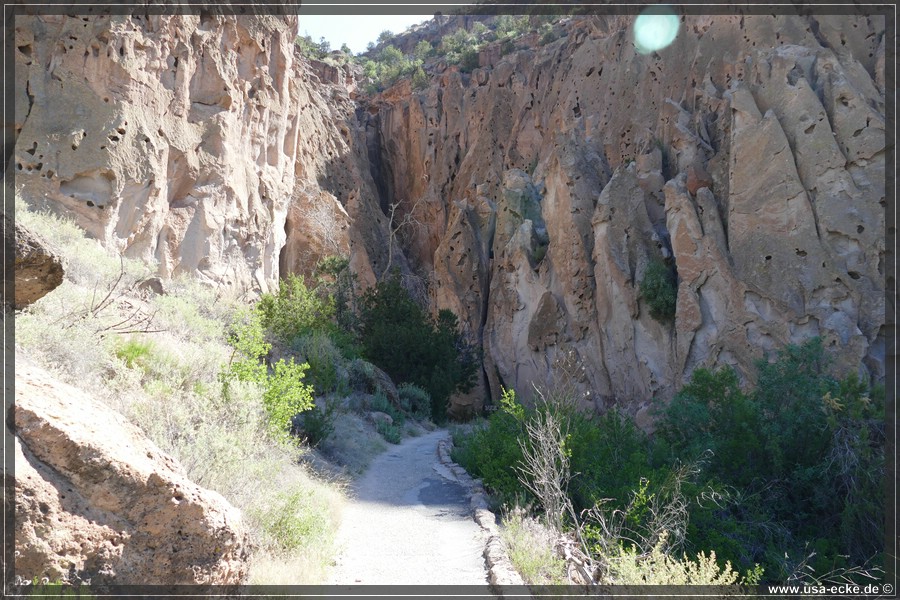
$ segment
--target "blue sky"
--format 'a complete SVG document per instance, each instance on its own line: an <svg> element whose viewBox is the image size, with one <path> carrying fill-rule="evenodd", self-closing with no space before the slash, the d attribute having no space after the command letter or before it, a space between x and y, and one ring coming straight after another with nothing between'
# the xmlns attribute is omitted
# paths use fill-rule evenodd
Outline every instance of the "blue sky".
<svg viewBox="0 0 900 600"><path fill-rule="evenodd" d="M369 42L374 42L380 33L385 30L389 30L394 34L400 33L410 26L432 18L433 14L417 15L348 15L336 16L304 15L300 13L299 18L299 34L304 35L308 33L314 41L318 42L322 36L329 42L333 50L340 48L343 43L347 44L355 54L364 51Z"/></svg>

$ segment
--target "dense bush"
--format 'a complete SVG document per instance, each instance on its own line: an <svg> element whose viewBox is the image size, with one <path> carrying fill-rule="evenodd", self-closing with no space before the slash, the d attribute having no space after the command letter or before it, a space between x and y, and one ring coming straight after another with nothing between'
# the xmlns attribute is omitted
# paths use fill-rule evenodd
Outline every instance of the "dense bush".
<svg viewBox="0 0 900 600"><path fill-rule="evenodd" d="M402 383L397 388L400 399L402 408L408 411L417 418L423 419L430 418L431 414L431 398L427 391L411 383Z"/></svg>
<svg viewBox="0 0 900 600"><path fill-rule="evenodd" d="M263 294L257 306L263 327L284 343L289 343L299 336L317 330L326 330L330 328L335 314L335 302L332 296L313 287L308 287L303 277L290 274L281 282L277 292Z"/></svg>
<svg viewBox="0 0 900 600"><path fill-rule="evenodd" d="M696 546L719 543L732 547L727 557L747 568L754 561L763 565L769 578L784 578L814 550L811 565L819 574L866 563L883 551L882 517L884 508L882 485L884 469L883 393L880 388L872 389L854 375L838 381L829 376L821 340L816 338L800 346L790 345L778 353L776 361L759 361L757 389L747 395L740 390L735 373L728 367L715 372L699 369L665 411L658 439L657 455L689 458L708 450L712 455L702 473L705 485L723 492L718 506L694 509L692 537ZM726 556L725 550L717 548L721 556Z"/></svg>
<svg viewBox="0 0 900 600"><path fill-rule="evenodd" d="M657 553L655 570L688 569L703 566L708 576L729 573L728 562L748 580L785 581L793 577L809 581L849 579L861 581L878 570L883 551L885 445L883 388L869 386L853 374L840 381L827 374L828 362L819 338L799 346L789 345L773 359L758 362L755 390L742 390L736 371L727 367L715 371L696 369L690 381L659 414L658 429L652 440L614 410L590 421L576 412L563 420L562 444L571 474L566 488L574 513L588 520L580 524L583 537L608 559L613 556L637 576L644 577L635 556L615 550L618 546L651 556L664 533L672 546L665 552L675 563ZM543 408L524 408L507 392L498 410L468 434L454 436L454 459L483 481L499 502L534 502L523 463L523 450L531 443L529 426ZM693 566L677 558L680 547L693 556L714 551L720 571L713 569L708 555Z"/></svg>
<svg viewBox="0 0 900 600"><path fill-rule="evenodd" d="M674 270L658 260L654 260L648 266L639 287L641 297L648 305L651 316L660 321L665 322L670 321L674 318L676 310L677 286L677 277Z"/></svg>
<svg viewBox="0 0 900 600"><path fill-rule="evenodd" d="M432 400L431 417L438 424L447 420L446 410L452 393L469 391L474 383L478 361L475 349L467 343L458 329L456 316L448 310L441 310L437 319L432 319L410 296L396 275L380 282L365 293L360 301L360 341L366 358L386 372L394 382L413 383L428 392Z"/></svg>
<svg viewBox="0 0 900 600"><path fill-rule="evenodd" d="M292 357L288 362L281 358L274 366L271 374L264 360L270 349L270 345L265 341L259 314L255 311L239 315L236 319L229 336L229 342L235 350L230 362L222 372L220 378L223 384L223 391L227 398L231 381L250 382L263 387L263 405L267 414L270 427L274 435L282 437L289 431L292 419L297 414L313 407L312 387L303 382L303 376L309 365L295 363Z"/></svg>
<svg viewBox="0 0 900 600"><path fill-rule="evenodd" d="M310 366L307 375L310 383L314 386L316 393L321 395L336 391L345 391L348 383L340 377L339 368L344 358L329 336L324 332L320 330L296 337L290 348L295 352Z"/></svg>

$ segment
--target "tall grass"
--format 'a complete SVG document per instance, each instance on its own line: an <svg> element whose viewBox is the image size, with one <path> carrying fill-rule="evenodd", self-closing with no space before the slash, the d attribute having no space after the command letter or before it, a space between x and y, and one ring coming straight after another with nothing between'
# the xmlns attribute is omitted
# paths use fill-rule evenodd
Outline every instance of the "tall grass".
<svg viewBox="0 0 900 600"><path fill-rule="evenodd" d="M16 220L42 235L66 260L66 279L57 289L16 315L16 353L28 356L66 382L85 389L137 424L155 443L182 463L193 482L218 492L242 511L255 547L250 567L251 584L309 584L322 582L333 551L333 535L344 499L342 484L320 480L298 462L301 449L273 438L267 428L260 386L249 383L232 383L226 400L218 375L233 355L225 334L228 321L243 302L235 293L212 289L187 276L165 282L166 296L141 293L136 284L151 273L152 266L114 256L84 234L72 221L47 213L32 212L17 197Z"/></svg>

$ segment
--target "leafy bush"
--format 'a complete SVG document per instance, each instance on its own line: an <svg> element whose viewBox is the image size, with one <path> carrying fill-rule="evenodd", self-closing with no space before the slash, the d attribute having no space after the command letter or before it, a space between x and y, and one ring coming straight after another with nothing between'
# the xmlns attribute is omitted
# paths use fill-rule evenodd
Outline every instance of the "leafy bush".
<svg viewBox="0 0 900 600"><path fill-rule="evenodd" d="M640 283L640 295L647 302L651 316L662 322L668 322L674 318L676 310L677 286L677 277L675 271L658 260L654 260L648 266L645 272L644 277Z"/></svg>
<svg viewBox="0 0 900 600"><path fill-rule="evenodd" d="M331 325L335 312L334 298L316 289L307 287L303 277L292 274L282 281L277 292L263 294L257 306L261 319L262 328L271 332L281 341L289 343L299 336L317 330L327 330Z"/></svg>
<svg viewBox="0 0 900 600"><path fill-rule="evenodd" d="M399 444L402 439L402 433L400 428L394 424L389 424L386 422L379 422L376 426L376 430L383 436L385 440L392 444Z"/></svg>
<svg viewBox="0 0 900 600"><path fill-rule="evenodd" d="M399 427L405 423L406 417L403 411L392 405L382 390L377 390L369 404L370 411L381 412L387 414L392 418L393 423Z"/></svg>
<svg viewBox="0 0 900 600"><path fill-rule="evenodd" d="M474 384L478 361L475 349L465 341L458 329L456 316L448 310L441 310L436 320L429 317L402 286L399 277L395 276L380 282L364 294L361 301L361 329L360 338L365 356L373 363L385 371L395 382L415 384L428 392L432 401L431 417L438 424L447 420L446 410L451 393L469 391Z"/></svg>
<svg viewBox="0 0 900 600"><path fill-rule="evenodd" d="M339 375L338 368L343 362L343 357L328 334L323 331L319 330L296 337L291 347L295 353L300 355L309 366L308 378L318 394L326 394L347 386L346 381L341 381Z"/></svg>
<svg viewBox="0 0 900 600"><path fill-rule="evenodd" d="M322 538L325 534L323 528L328 527L328 521L317 517L322 508L315 506L316 497L308 490L296 489L280 493L272 499L270 506L260 507L253 511L253 517L261 522L264 530L278 551L288 552L304 548L310 540Z"/></svg>
<svg viewBox="0 0 900 600"><path fill-rule="evenodd" d="M452 458L474 476L482 479L485 486L492 494L498 504L523 505L533 501L533 494L519 481L517 469L523 458L519 439L524 437L525 412L523 407L515 401L515 393L508 389L504 395L506 402L501 408L490 415L485 425L473 429L471 433L454 438L454 447L451 453Z"/></svg>
<svg viewBox="0 0 900 600"><path fill-rule="evenodd" d="M758 362L758 383L753 393L741 392L734 371L727 367L714 372L699 368L665 411L660 427L655 455L688 459L706 451L712 456L703 470L704 484L717 492L717 502L692 509L690 539L695 547L715 546L721 555L747 568L758 561L773 580L785 580L811 549L816 554L810 565L819 573L862 564L883 553L882 533L884 457L883 402L881 389L871 389L854 375L838 381L829 376L821 340L815 338L800 346L790 345L778 353L777 360Z"/></svg>
<svg viewBox="0 0 900 600"><path fill-rule="evenodd" d="M226 396L228 392L228 384L233 380L256 383L264 388L262 401L273 433L281 438L289 430L292 418L297 414L311 408L314 404L312 396L313 387L303 383L303 375L308 368L308 364L296 364L292 358L287 362L281 359L275 364L271 376L263 360L270 350L270 345L265 341L259 314L255 311L240 315L234 324L229 340L235 351L235 355L220 377Z"/></svg>
<svg viewBox="0 0 900 600"><path fill-rule="evenodd" d="M411 383L404 383L399 385L397 389L400 397L402 408L413 414L413 416L419 419L425 419L431 417L431 398L427 391Z"/></svg>

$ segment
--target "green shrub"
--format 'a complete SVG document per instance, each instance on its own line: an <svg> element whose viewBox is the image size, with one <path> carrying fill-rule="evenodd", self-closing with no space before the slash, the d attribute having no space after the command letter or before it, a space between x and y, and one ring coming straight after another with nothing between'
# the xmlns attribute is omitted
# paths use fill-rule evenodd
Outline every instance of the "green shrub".
<svg viewBox="0 0 900 600"><path fill-rule="evenodd" d="M399 385L397 389L401 402L401 407L413 414L416 419L425 419L431 417L431 398L427 391L411 383L404 383Z"/></svg>
<svg viewBox="0 0 900 600"><path fill-rule="evenodd" d="M346 386L346 382L340 382L338 367L343 363L343 357L328 334L323 331L319 330L296 337L291 347L293 351L300 355L309 366L308 377L316 392L321 395L332 392Z"/></svg>
<svg viewBox="0 0 900 600"><path fill-rule="evenodd" d="M262 401L272 433L278 437L283 438L290 428L292 418L297 414L311 408L314 404L312 396L313 387L303 383L304 372L308 369L308 364L296 364L292 358L288 361L281 359L275 364L271 376L263 360L270 350L270 345L265 341L259 313L253 312L239 314L232 328L229 340L235 351L231 361L222 373L220 378L224 386L224 392L227 397L229 384L233 380L258 384L264 388Z"/></svg>
<svg viewBox="0 0 900 600"><path fill-rule="evenodd" d="M456 316L448 310L441 310L436 320L429 317L402 286L398 277L394 276L380 282L365 293L361 300L361 343L366 358L385 371L394 382L415 384L428 392L432 401L431 417L438 424L447 420L446 410L451 393L468 391L473 387L479 361L474 347L467 343L458 329Z"/></svg>
<svg viewBox="0 0 900 600"><path fill-rule="evenodd" d="M335 431L335 423L337 407L334 402L326 402L324 407L314 405L310 410L303 412L299 419L294 421L297 426L295 432L311 447L317 447Z"/></svg>
<svg viewBox="0 0 900 600"><path fill-rule="evenodd" d="M674 318L676 310L677 286L677 276L674 270L666 266L662 261L654 260L648 265L644 277L640 283L640 295L648 305L651 316L660 322L668 322Z"/></svg>
<svg viewBox="0 0 900 600"><path fill-rule="evenodd" d="M272 499L269 506L259 508L253 511L253 518L261 522L263 529L279 552L288 552L304 548L309 545L309 541L323 538L326 533L323 528L329 527L327 520L318 517L325 507L317 506L318 500L310 491L299 489L280 493Z"/></svg>
<svg viewBox="0 0 900 600"><path fill-rule="evenodd" d="M307 287L303 277L290 274L286 279L282 280L278 291L274 294L269 293L263 294L257 306L263 328L285 343L289 343L296 337L317 330L328 329L335 314L334 299L326 293L321 292L317 289Z"/></svg>
<svg viewBox="0 0 900 600"><path fill-rule="evenodd" d="M401 426L405 424L406 418L405 414L399 409L391 404L387 397L382 390L377 390L372 399L369 405L369 410L377 412L381 412L389 415L397 426Z"/></svg>
<svg viewBox="0 0 900 600"><path fill-rule="evenodd" d="M399 444L402 439L402 433L400 428L395 424L389 424L386 422L379 422L376 426L376 430L383 436L385 440L392 444Z"/></svg>
<svg viewBox="0 0 900 600"><path fill-rule="evenodd" d="M504 396L507 401L503 407L490 415L485 425L475 428L467 435L462 435L454 439L454 447L451 453L453 459L475 477L481 478L485 486L492 494L497 504L520 505L527 504L533 501L533 495L519 480L517 468L523 458L519 438L524 439L524 427L525 415L524 408L516 402L514 394L508 391Z"/></svg>
<svg viewBox="0 0 900 600"><path fill-rule="evenodd" d="M153 346L152 342L148 341L144 341L134 338L130 338L115 349L115 355L126 364L127 368L143 368L152 352Z"/></svg>
<svg viewBox="0 0 900 600"><path fill-rule="evenodd" d="M689 538L694 548L715 547L720 555L747 569L759 562L773 581L789 578L795 565L809 554L807 542L816 554L810 565L820 573L862 564L883 553L883 495L881 489L884 473L883 401L880 388L871 389L854 375L837 382L827 372L827 362L820 339L815 338L800 346L790 345L779 352L776 360L758 362L757 388L748 394L740 390L735 372L727 367L714 372L697 368L691 380L671 402L660 425L655 457L691 459L703 451L711 456L701 474L708 488L716 491L717 502L692 508Z"/></svg>

